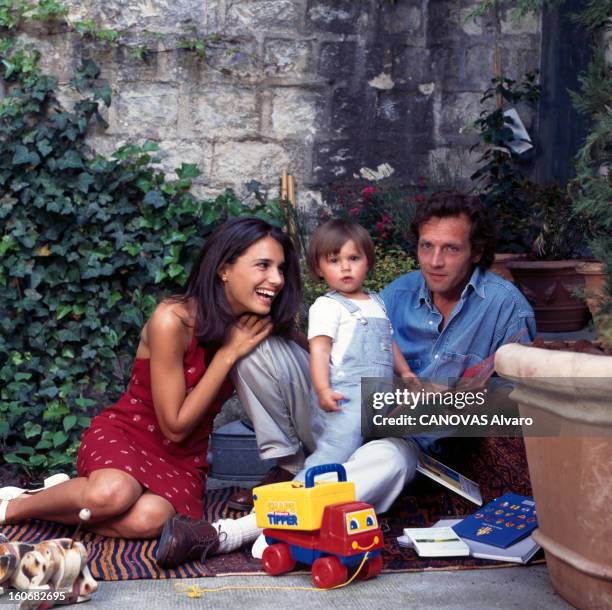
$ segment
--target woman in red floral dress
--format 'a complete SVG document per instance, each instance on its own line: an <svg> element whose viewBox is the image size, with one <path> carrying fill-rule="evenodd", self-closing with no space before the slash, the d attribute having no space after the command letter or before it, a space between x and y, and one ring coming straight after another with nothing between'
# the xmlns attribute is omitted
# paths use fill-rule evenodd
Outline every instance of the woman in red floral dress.
<svg viewBox="0 0 612 610"><path fill-rule="evenodd" d="M91 518L87 523L88 529L103 535L130 538L150 538L158 536L165 522L176 512L195 519L201 519L207 472L206 453L213 419L232 390L228 375L235 362L248 353L270 334L289 336L294 332L294 321L299 302L300 285L298 262L290 238L280 230L257 218L240 218L226 222L210 236L193 269L184 293L161 302L143 328L128 388L119 401L96 416L83 436L77 459L78 477L36 493L24 493L13 499L0 501L0 523L17 523L30 518L40 518L68 524L77 524L81 508L90 508Z"/></svg>

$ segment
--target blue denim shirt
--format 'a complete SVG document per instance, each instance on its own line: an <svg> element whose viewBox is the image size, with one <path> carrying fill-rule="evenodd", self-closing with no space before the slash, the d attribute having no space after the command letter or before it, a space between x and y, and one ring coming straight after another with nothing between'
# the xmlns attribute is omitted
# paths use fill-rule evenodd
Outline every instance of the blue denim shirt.
<svg viewBox="0 0 612 610"><path fill-rule="evenodd" d="M482 271L477 266L443 329L439 330L443 317L433 303L431 294L419 270L402 276L386 287L382 293L389 317L394 329L394 338L412 370L422 379L441 380L460 377L466 369L480 362L522 332L520 342L530 342L535 335L536 328L533 310L525 298L512 283L489 271Z"/></svg>
<svg viewBox="0 0 612 610"><path fill-rule="evenodd" d="M530 305L515 286L494 273L476 267L443 329L439 330L443 317L434 304L429 290L420 271L416 271L400 277L385 288L382 294L394 332L394 338L412 370L420 379L445 384L453 385L466 369L479 363L493 353L504 343L511 341L529 342L534 338L536 330L534 313ZM451 434L450 429L412 437L424 451L435 454L439 449L436 440Z"/></svg>

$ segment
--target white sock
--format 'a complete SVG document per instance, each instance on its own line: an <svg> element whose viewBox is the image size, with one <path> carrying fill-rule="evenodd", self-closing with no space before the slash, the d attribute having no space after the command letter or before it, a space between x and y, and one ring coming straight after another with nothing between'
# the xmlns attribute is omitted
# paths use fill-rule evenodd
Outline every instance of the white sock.
<svg viewBox="0 0 612 610"><path fill-rule="evenodd" d="M255 541L252 547L251 552L252 556L257 559L262 559L263 553L265 549L266 549L268 545L265 538L263 532Z"/></svg>
<svg viewBox="0 0 612 610"><path fill-rule="evenodd" d="M263 530L257 527L255 513L253 512L245 516L237 519L220 519L212 524L219 532L219 537L220 541L218 553L226 553L231 552L239 548L243 545L254 541Z"/></svg>

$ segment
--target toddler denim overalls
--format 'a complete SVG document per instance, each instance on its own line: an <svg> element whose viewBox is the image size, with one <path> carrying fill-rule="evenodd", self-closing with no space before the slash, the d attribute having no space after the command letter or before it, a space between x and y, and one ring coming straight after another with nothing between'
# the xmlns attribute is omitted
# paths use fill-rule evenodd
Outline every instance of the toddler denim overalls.
<svg viewBox="0 0 612 610"><path fill-rule="evenodd" d="M356 304L335 291L330 291L325 296L335 300L347 309L358 321L348 347L340 362L330 366L330 386L346 398L339 403L340 411L329 412L320 408L315 391L311 391L313 419L313 434L317 448L306 460L304 468L330 463L343 463L364 442L361 433L361 377L393 378L394 362L392 347L392 326L387 318L366 318ZM376 293L369 293L370 298L379 304L386 317L386 310L381 297Z"/></svg>

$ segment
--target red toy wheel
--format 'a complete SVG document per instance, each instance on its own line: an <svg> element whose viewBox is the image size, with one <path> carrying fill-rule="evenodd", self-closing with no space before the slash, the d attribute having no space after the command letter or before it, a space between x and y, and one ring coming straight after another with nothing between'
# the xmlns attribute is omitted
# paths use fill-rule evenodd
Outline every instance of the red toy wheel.
<svg viewBox="0 0 612 610"><path fill-rule="evenodd" d="M343 565L337 557L333 556L327 556L317 559L312 565L312 572L311 577L313 583L316 587L326 589L342 584L347 581L347 576L348 572L347 567Z"/></svg>
<svg viewBox="0 0 612 610"><path fill-rule="evenodd" d="M363 580L376 577L380 572L382 568L383 563L381 554L379 554L366 562L366 564L362 568L358 576L358 579L363 579Z"/></svg>
<svg viewBox="0 0 612 610"><path fill-rule="evenodd" d="M262 567L269 575L279 575L291 571L294 567L296 562L291 556L290 547L284 543L276 543L267 547L264 551L262 557Z"/></svg>

